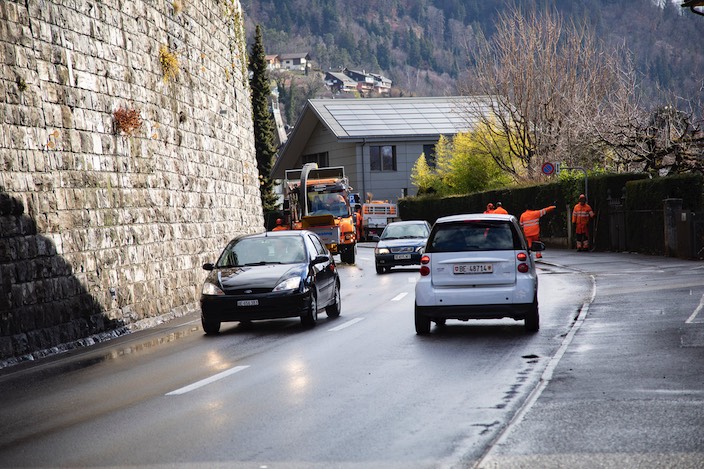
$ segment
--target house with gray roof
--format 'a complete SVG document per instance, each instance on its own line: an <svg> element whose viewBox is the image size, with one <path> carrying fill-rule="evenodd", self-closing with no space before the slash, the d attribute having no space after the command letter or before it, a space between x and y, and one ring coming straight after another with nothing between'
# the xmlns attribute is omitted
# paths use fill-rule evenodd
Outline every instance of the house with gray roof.
<svg viewBox="0 0 704 469"><path fill-rule="evenodd" d="M357 83L342 72L327 72L325 78L326 86L334 93L345 93L352 94L357 91Z"/></svg>
<svg viewBox="0 0 704 469"><path fill-rule="evenodd" d="M295 53L279 54L278 59L280 63L280 68L286 69L292 71L301 72L305 73L310 66L310 54L303 52L301 53Z"/></svg>
<svg viewBox="0 0 704 469"><path fill-rule="evenodd" d="M457 97L421 97L362 99L312 99L308 101L285 145L280 151L272 171L273 179L284 179L285 170L301 168L305 163L316 162L320 166L343 166L353 188L365 199L368 193L373 194L373 198L394 201L405 195L415 195L418 189L411 182L411 170L421 154L434 157L434 147L441 135L452 136L460 132L470 130L474 121L469 115L475 112L489 111L489 97Z"/></svg>

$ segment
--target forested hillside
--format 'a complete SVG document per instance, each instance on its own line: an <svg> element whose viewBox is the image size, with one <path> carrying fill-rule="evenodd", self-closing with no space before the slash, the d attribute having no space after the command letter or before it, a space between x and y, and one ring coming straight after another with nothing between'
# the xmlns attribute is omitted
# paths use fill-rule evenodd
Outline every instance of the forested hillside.
<svg viewBox="0 0 704 469"><path fill-rule="evenodd" d="M629 50L641 79L640 83L648 105L657 106L673 96L697 101L701 99L704 73L704 17L694 14L675 3L645 0L368 0L361 2L334 0L243 0L248 37L252 37L255 24L262 25L264 45L268 54L308 52L323 71L345 67L381 73L392 79L397 92L420 96L455 94L457 81L470 66L468 52L482 35L491 37L498 14L514 8L549 7L578 22L585 20L608 48L624 47Z"/></svg>

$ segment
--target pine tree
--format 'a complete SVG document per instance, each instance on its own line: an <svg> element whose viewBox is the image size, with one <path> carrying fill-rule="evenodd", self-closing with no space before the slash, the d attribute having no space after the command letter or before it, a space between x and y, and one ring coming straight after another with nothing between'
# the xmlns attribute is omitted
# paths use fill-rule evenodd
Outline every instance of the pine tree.
<svg viewBox="0 0 704 469"><path fill-rule="evenodd" d="M275 141L275 125L269 109L269 104L268 100L271 94L271 86L268 74L266 59L263 45L260 25L256 25L255 41L252 47L249 59L250 81L256 156L260 182L260 189L263 208L266 213L277 209L277 197L273 190L274 183L270 176L276 152Z"/></svg>

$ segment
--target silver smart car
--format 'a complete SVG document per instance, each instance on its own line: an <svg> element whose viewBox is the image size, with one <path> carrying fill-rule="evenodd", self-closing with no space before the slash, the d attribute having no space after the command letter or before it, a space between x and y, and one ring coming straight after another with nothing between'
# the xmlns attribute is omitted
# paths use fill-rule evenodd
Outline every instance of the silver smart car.
<svg viewBox="0 0 704 469"><path fill-rule="evenodd" d="M511 318L524 321L526 331L535 332L539 330L538 292L538 278L531 252L545 249L543 243L536 242L529 248L516 218L510 215L488 214L464 214L440 218L434 224L421 260L420 279L415 286L415 325L417 334L429 334L431 321L443 326L448 318L461 320Z"/></svg>

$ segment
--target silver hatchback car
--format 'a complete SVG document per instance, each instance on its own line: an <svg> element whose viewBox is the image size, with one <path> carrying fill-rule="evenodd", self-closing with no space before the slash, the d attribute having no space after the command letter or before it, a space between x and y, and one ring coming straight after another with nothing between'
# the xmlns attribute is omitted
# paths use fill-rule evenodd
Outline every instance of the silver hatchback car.
<svg viewBox="0 0 704 469"><path fill-rule="evenodd" d="M516 218L510 215L488 214L465 214L439 218L434 224L421 260L420 279L415 286L415 326L417 334L429 334L431 321L443 326L448 318L461 320L510 318L523 321L527 332L539 331L538 288L538 278L531 252L545 249L543 243L536 242L529 248Z"/></svg>

